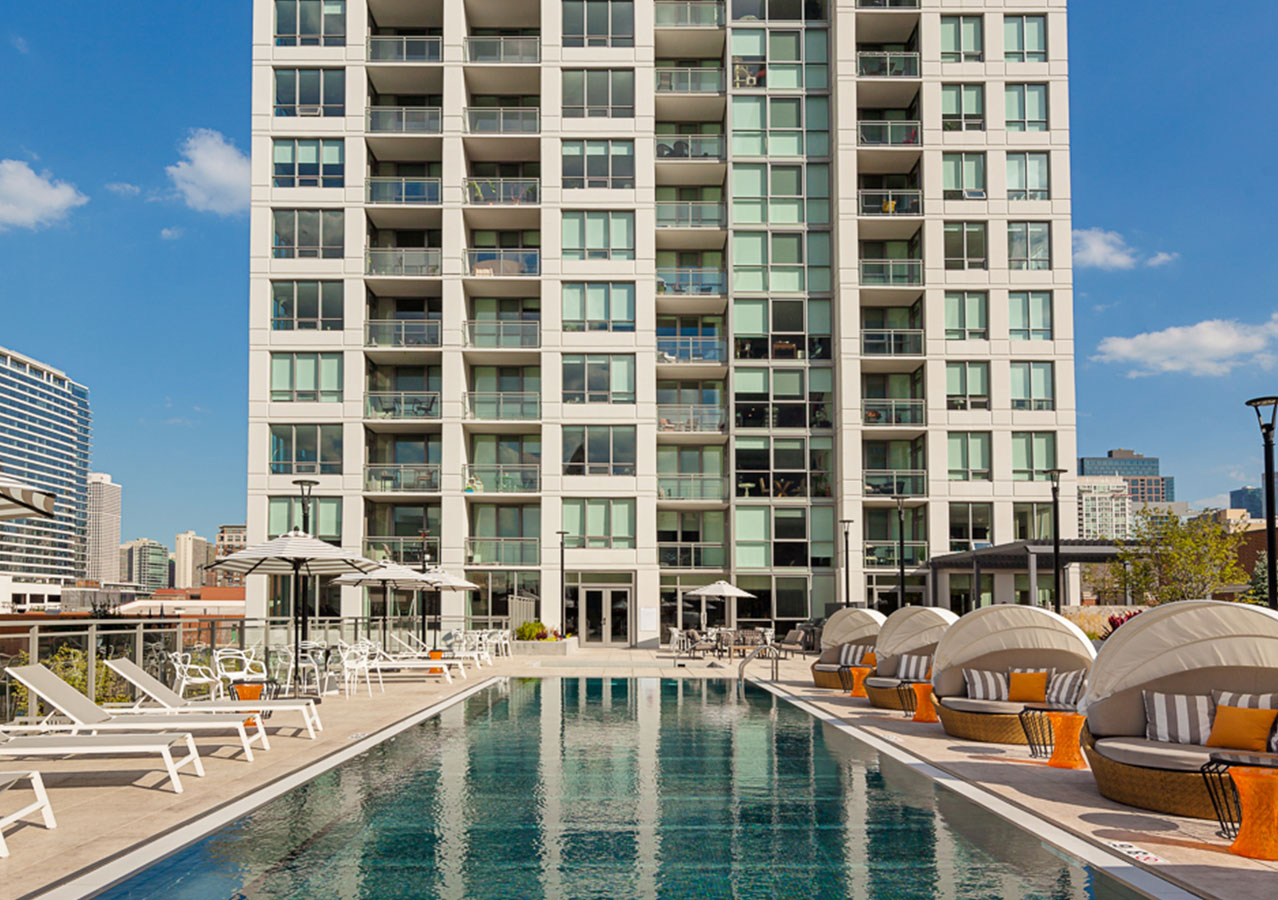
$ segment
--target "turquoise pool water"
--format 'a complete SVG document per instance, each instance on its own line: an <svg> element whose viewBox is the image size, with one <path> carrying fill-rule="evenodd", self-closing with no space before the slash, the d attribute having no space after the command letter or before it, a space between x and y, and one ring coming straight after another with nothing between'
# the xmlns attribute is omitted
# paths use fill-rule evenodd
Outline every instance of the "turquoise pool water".
<svg viewBox="0 0 1278 900"><path fill-rule="evenodd" d="M740 692L728 681L568 678L518 680L484 691L137 875L101 896L112 898L357 900L494 900L498 898L699 900L773 898L900 900L1025 898L1131 900L1139 896L1103 875L1047 849L1040 841L757 687Z"/></svg>

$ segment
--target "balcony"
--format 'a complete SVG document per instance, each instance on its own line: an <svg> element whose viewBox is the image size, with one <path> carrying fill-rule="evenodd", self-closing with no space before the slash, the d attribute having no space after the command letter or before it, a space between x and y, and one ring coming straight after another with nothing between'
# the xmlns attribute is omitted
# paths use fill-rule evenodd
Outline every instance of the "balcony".
<svg viewBox="0 0 1278 900"><path fill-rule="evenodd" d="M857 8L870 10L879 9L919 9L919 0L857 0Z"/></svg>
<svg viewBox="0 0 1278 900"><path fill-rule="evenodd" d="M727 413L726 407L713 405L661 404L657 406L658 431L669 433L693 433L720 434L726 429Z"/></svg>
<svg viewBox="0 0 1278 900"><path fill-rule="evenodd" d="M437 36L374 36L369 38L367 46L367 62L440 62L442 58L442 38Z"/></svg>
<svg viewBox="0 0 1278 900"><path fill-rule="evenodd" d="M655 140L655 151L658 161L667 160L694 160L723 161L726 147L724 136L720 135L658 135Z"/></svg>
<svg viewBox="0 0 1278 900"><path fill-rule="evenodd" d="M367 182L366 190L367 202L371 204L441 204L441 181L437 178L370 177Z"/></svg>
<svg viewBox="0 0 1278 900"><path fill-rule="evenodd" d="M364 471L364 490L369 492L386 493L436 493L441 490L440 465L410 464L389 464L387 465L367 465Z"/></svg>
<svg viewBox="0 0 1278 900"><path fill-rule="evenodd" d="M419 569L424 563L428 565L438 563L440 558L438 538L430 538L393 536L379 537L370 536L366 538L363 544L363 557L378 562L385 560ZM423 549L425 549L425 560L423 560Z"/></svg>
<svg viewBox="0 0 1278 900"><path fill-rule="evenodd" d="M540 395L535 392L469 392L464 395L465 417L472 420L509 421L532 421L540 419Z"/></svg>
<svg viewBox="0 0 1278 900"><path fill-rule="evenodd" d="M518 348L540 348L540 323L536 321L515 321L482 320L464 322L466 343L468 347L497 349Z"/></svg>
<svg viewBox="0 0 1278 900"><path fill-rule="evenodd" d="M865 541L864 546L864 567L897 569L899 565L898 558L899 545L897 541ZM912 567L922 566L928 559L928 543L907 541L904 545L905 565Z"/></svg>
<svg viewBox="0 0 1278 900"><path fill-rule="evenodd" d="M658 94L668 93L681 94L715 94L724 92L726 82L724 70L715 68L685 67L664 67L655 69L656 79L655 89Z"/></svg>
<svg viewBox="0 0 1278 900"><path fill-rule="evenodd" d="M867 120L858 122L858 138L860 146L919 146L921 142L921 127L919 121L895 120Z"/></svg>
<svg viewBox="0 0 1278 900"><path fill-rule="evenodd" d="M717 296L723 295L726 291L726 271L718 268L702 267L676 267L656 269L658 294Z"/></svg>
<svg viewBox="0 0 1278 900"><path fill-rule="evenodd" d="M442 263L441 250L434 248L381 248L368 250L366 260L366 275L375 276L439 277L442 272Z"/></svg>
<svg viewBox="0 0 1278 900"><path fill-rule="evenodd" d="M726 225L726 209L723 203L712 201L688 201L662 202L656 203L656 224L658 228L696 228L723 229Z"/></svg>
<svg viewBox="0 0 1278 900"><path fill-rule="evenodd" d="M922 216L922 192L918 190L864 190L858 190L858 213L863 216Z"/></svg>
<svg viewBox="0 0 1278 900"><path fill-rule="evenodd" d="M658 547L659 566L663 568L698 569L706 569L723 570L726 564L727 548L724 543L659 542Z"/></svg>
<svg viewBox="0 0 1278 900"><path fill-rule="evenodd" d="M483 107L465 109L466 126L468 133L477 135L492 134L511 135L520 134L533 135L539 133L540 127L539 109L534 107Z"/></svg>
<svg viewBox="0 0 1278 900"><path fill-rule="evenodd" d="M861 77L916 78L920 77L920 54L912 52L859 51L857 55L858 73Z"/></svg>
<svg viewBox="0 0 1278 900"><path fill-rule="evenodd" d="M540 62L540 39L536 36L486 36L482 37L466 37L465 42L465 61L469 63L488 64L535 64Z"/></svg>
<svg viewBox="0 0 1278 900"><path fill-rule="evenodd" d="M432 420L441 418L441 398L439 392L395 392L368 392L365 396L365 418L385 420Z"/></svg>
<svg viewBox="0 0 1278 900"><path fill-rule="evenodd" d="M725 365L727 361L727 345L724 339L712 337L659 337L657 339L657 365L673 365L690 364Z"/></svg>
<svg viewBox="0 0 1278 900"><path fill-rule="evenodd" d="M441 323L437 320L370 320L365 323L365 347L402 348L437 348L441 346Z"/></svg>
<svg viewBox="0 0 1278 900"><path fill-rule="evenodd" d="M466 565L486 566L491 565L532 566L540 565L538 538L501 538L469 537L466 546Z"/></svg>
<svg viewBox="0 0 1278 900"><path fill-rule="evenodd" d="M863 404L863 421L866 426L903 427L923 426L926 421L926 412L925 401L921 399L864 399Z"/></svg>
<svg viewBox="0 0 1278 900"><path fill-rule="evenodd" d="M860 282L862 286L917 286L923 284L923 261L919 259L905 259L871 260L861 259L860 264Z"/></svg>
<svg viewBox="0 0 1278 900"><path fill-rule="evenodd" d="M466 490L466 494L512 494L535 493L540 491L540 467L535 465L472 464L465 467Z"/></svg>
<svg viewBox="0 0 1278 900"><path fill-rule="evenodd" d="M465 181L465 203L476 205L528 205L540 203L540 179L490 178L472 178Z"/></svg>
<svg viewBox="0 0 1278 900"><path fill-rule="evenodd" d="M654 7L654 23L656 28L682 27L721 28L725 23L725 13L724 4L715 0L656 0Z"/></svg>
<svg viewBox="0 0 1278 900"><path fill-rule="evenodd" d="M678 473L678 474L658 474L658 500L724 502L728 496L725 478L722 474Z"/></svg>
<svg viewBox="0 0 1278 900"><path fill-rule="evenodd" d="M904 497L925 496L927 492L927 474L925 470L864 470L864 492L866 496L885 497Z"/></svg>
<svg viewBox="0 0 1278 900"><path fill-rule="evenodd" d="M367 129L369 133L388 134L438 134L442 132L442 110L437 107L387 107L369 107L367 115Z"/></svg>
<svg viewBox="0 0 1278 900"><path fill-rule="evenodd" d="M540 275L540 250L515 249L509 250L466 250L466 274L475 277L524 277Z"/></svg>
<svg viewBox="0 0 1278 900"><path fill-rule="evenodd" d="M922 356L924 351L924 331L920 329L874 329L862 331L862 355L879 357Z"/></svg>

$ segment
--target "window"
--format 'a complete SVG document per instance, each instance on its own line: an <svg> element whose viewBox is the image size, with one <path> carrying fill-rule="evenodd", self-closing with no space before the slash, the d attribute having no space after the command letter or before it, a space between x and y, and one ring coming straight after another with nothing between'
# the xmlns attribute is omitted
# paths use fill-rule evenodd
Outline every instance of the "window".
<svg viewBox="0 0 1278 900"><path fill-rule="evenodd" d="M341 497L312 497L309 513L309 526L314 537L339 544L341 540L342 507L343 501ZM274 539L295 528L301 529L303 525L302 504L301 497L268 497L268 539Z"/></svg>
<svg viewBox="0 0 1278 900"><path fill-rule="evenodd" d="M951 270L983 270L988 268L987 247L987 227L985 222L945 222L944 230L945 268Z"/></svg>
<svg viewBox="0 0 1278 900"><path fill-rule="evenodd" d="M631 212L602 212L571 211L563 213L563 245L562 252L564 260L606 259L623 260L635 260L635 214Z"/></svg>
<svg viewBox="0 0 1278 900"><path fill-rule="evenodd" d="M984 292L968 291L952 291L945 294L946 340L988 340L988 295Z"/></svg>
<svg viewBox="0 0 1278 900"><path fill-rule="evenodd" d="M562 115L566 118L600 117L623 118L634 118L634 69L565 69L563 73Z"/></svg>
<svg viewBox="0 0 1278 900"><path fill-rule="evenodd" d="M829 96L773 97L759 95L739 95L731 98L732 136L733 154L737 156L804 157L823 157L829 155Z"/></svg>
<svg viewBox="0 0 1278 900"><path fill-rule="evenodd" d="M768 292L781 293L826 292L831 290L830 233L826 231L750 232L738 231L733 234L732 252L733 262L733 286L736 291L757 293Z"/></svg>
<svg viewBox="0 0 1278 900"><path fill-rule="evenodd" d="M1052 507L1050 503L1014 503L1013 509L1014 541L1052 539Z"/></svg>
<svg viewBox="0 0 1278 900"><path fill-rule="evenodd" d="M949 503L950 552L963 552L992 545L992 503Z"/></svg>
<svg viewBox="0 0 1278 900"><path fill-rule="evenodd" d="M734 401L737 428L761 429L772 428L829 428L833 425L828 406L833 374L829 368L800 369L780 368L737 368L734 372ZM804 390L805 375L808 382L808 390Z"/></svg>
<svg viewBox="0 0 1278 900"><path fill-rule="evenodd" d="M1042 481L1049 480L1049 471L1056 468L1056 436L1054 432L1012 432L1013 481Z"/></svg>
<svg viewBox="0 0 1278 900"><path fill-rule="evenodd" d="M343 304L343 283L339 281L276 281L271 283L272 299L272 330L340 330L344 327Z"/></svg>
<svg viewBox="0 0 1278 900"><path fill-rule="evenodd" d="M735 299L733 307L734 354L736 359L831 359L831 301L822 299L801 300L800 299Z"/></svg>
<svg viewBox="0 0 1278 900"><path fill-rule="evenodd" d="M1009 337L1013 340L1052 340L1052 292L1010 292L1009 297Z"/></svg>
<svg viewBox="0 0 1278 900"><path fill-rule="evenodd" d="M761 497L795 498L832 496L833 439L828 437L795 438L742 436L733 440L736 478L735 495L739 497Z"/></svg>
<svg viewBox="0 0 1278 900"><path fill-rule="evenodd" d="M275 96L274 115L279 116L320 116L329 117L345 115L345 69L275 69Z"/></svg>
<svg viewBox="0 0 1278 900"><path fill-rule="evenodd" d="M1048 131L1048 101L1046 84L1008 84L1006 88L1005 126L1008 131L1031 132Z"/></svg>
<svg viewBox="0 0 1278 900"><path fill-rule="evenodd" d="M943 153L943 195L945 199L962 200L983 200L987 198L986 189L986 154L982 152Z"/></svg>
<svg viewBox="0 0 1278 900"><path fill-rule="evenodd" d="M978 14L968 16L941 16L941 62L983 62L983 17Z"/></svg>
<svg viewBox="0 0 1278 900"><path fill-rule="evenodd" d="M984 84L947 84L942 86L942 126L944 131L985 131L984 95Z"/></svg>
<svg viewBox="0 0 1278 900"><path fill-rule="evenodd" d="M726 517L724 511L684 512L661 509L657 513L658 565L664 568L724 568L727 555L725 527Z"/></svg>
<svg viewBox="0 0 1278 900"><path fill-rule="evenodd" d="M563 402L568 403L635 403L635 356L627 354L564 354L563 359Z"/></svg>
<svg viewBox="0 0 1278 900"><path fill-rule="evenodd" d="M582 141L564 140L562 146L563 188L568 189L595 188L635 188L634 140L600 140Z"/></svg>
<svg viewBox="0 0 1278 900"><path fill-rule="evenodd" d="M733 224L762 224L785 225L808 223L815 224L828 224L830 220L830 168L828 164L777 164L752 163L733 165Z"/></svg>
<svg viewBox="0 0 1278 900"><path fill-rule="evenodd" d="M636 522L636 501L632 498L619 499L599 498L564 498L563 503L563 529L569 533L565 537L565 546L572 548L600 548L631 549L635 548Z"/></svg>
<svg viewBox="0 0 1278 900"><path fill-rule="evenodd" d="M974 410L989 409L989 370L987 362L951 362L946 364L947 388L947 408L951 410Z"/></svg>
<svg viewBox="0 0 1278 900"><path fill-rule="evenodd" d="M270 440L271 474L342 474L342 426L338 424L324 425L301 424L297 425L270 425Z"/></svg>
<svg viewBox="0 0 1278 900"><path fill-rule="evenodd" d="M730 54L732 62L731 73L733 86L738 89L825 89L829 87L828 59L829 45L828 33L823 30L770 30L734 27L731 32Z"/></svg>
<svg viewBox="0 0 1278 900"><path fill-rule="evenodd" d="M1051 270L1050 222L1008 222L1009 268L1013 270Z"/></svg>
<svg viewBox="0 0 1278 900"><path fill-rule="evenodd" d="M950 432L948 436L948 478L952 481L990 481L992 477L991 456L991 434L987 432Z"/></svg>
<svg viewBox="0 0 1278 900"><path fill-rule="evenodd" d="M273 255L275 259L340 258L344 255L344 215L342 210L278 210L273 210Z"/></svg>
<svg viewBox="0 0 1278 900"><path fill-rule="evenodd" d="M732 8L732 19L736 21L747 20L798 21L802 20L822 22L826 19L826 0L731 0Z"/></svg>
<svg viewBox="0 0 1278 900"><path fill-rule="evenodd" d="M562 426L563 450L563 475L601 475L634 476L636 463L636 428L632 426Z"/></svg>
<svg viewBox="0 0 1278 900"><path fill-rule="evenodd" d="M1045 152L1007 153L1008 193L1008 200L1050 200L1049 154Z"/></svg>
<svg viewBox="0 0 1278 900"><path fill-rule="evenodd" d="M1004 15L1004 62L1043 62L1047 61L1046 34L1046 17L1042 15Z"/></svg>
<svg viewBox="0 0 1278 900"><path fill-rule="evenodd" d="M273 147L273 186L279 188L304 187L342 187L344 183L344 142L340 140L292 139L275 139Z"/></svg>
<svg viewBox="0 0 1278 900"><path fill-rule="evenodd" d="M342 400L343 365L341 353L271 353L271 401L314 402L338 402Z"/></svg>
<svg viewBox="0 0 1278 900"><path fill-rule="evenodd" d="M343 46L345 42L345 0L275 0L275 42L277 46Z"/></svg>
<svg viewBox="0 0 1278 900"><path fill-rule="evenodd" d="M568 47L595 47L599 46L634 47L634 0L563 0L563 46Z"/></svg>
<svg viewBox="0 0 1278 900"><path fill-rule="evenodd" d="M562 284L562 321L564 332L596 331L633 332L635 328L635 284L628 282L607 282L573 283Z"/></svg>
<svg viewBox="0 0 1278 900"><path fill-rule="evenodd" d="M1055 409L1054 392L1054 364L1050 362L1011 362L1011 404L1013 410L1027 410L1046 411Z"/></svg>

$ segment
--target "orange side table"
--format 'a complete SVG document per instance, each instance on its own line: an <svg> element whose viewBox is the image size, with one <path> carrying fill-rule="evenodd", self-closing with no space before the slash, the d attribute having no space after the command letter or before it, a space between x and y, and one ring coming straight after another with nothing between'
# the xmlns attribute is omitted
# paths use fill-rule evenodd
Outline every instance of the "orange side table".
<svg viewBox="0 0 1278 900"><path fill-rule="evenodd" d="M866 698L867 696L864 686L864 682L872 670L871 667L863 666L853 666L849 667L853 680L853 684L850 696L854 698Z"/></svg>
<svg viewBox="0 0 1278 900"><path fill-rule="evenodd" d="M1238 794L1241 821L1237 836L1229 848L1231 853L1249 858L1265 860L1278 860L1278 770L1269 768L1245 767L1230 767L1229 772Z"/></svg>
<svg viewBox="0 0 1278 900"><path fill-rule="evenodd" d="M916 710L912 721L924 723L934 723L939 721L932 698L933 686L930 682L913 683L911 687L916 695Z"/></svg>
<svg viewBox="0 0 1278 900"><path fill-rule="evenodd" d="M1080 741L1081 730L1086 717L1075 712L1050 711L1046 714L1051 724L1054 743L1051 756L1046 765L1053 767L1067 769L1086 769L1087 764L1081 752Z"/></svg>

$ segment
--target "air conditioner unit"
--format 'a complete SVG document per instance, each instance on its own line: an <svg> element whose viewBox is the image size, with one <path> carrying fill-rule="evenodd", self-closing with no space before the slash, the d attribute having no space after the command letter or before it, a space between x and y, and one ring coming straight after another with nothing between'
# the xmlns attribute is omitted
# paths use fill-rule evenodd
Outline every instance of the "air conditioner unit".
<svg viewBox="0 0 1278 900"><path fill-rule="evenodd" d="M297 112L298 116L306 116L317 117L322 115L323 111L322 106L297 106Z"/></svg>

